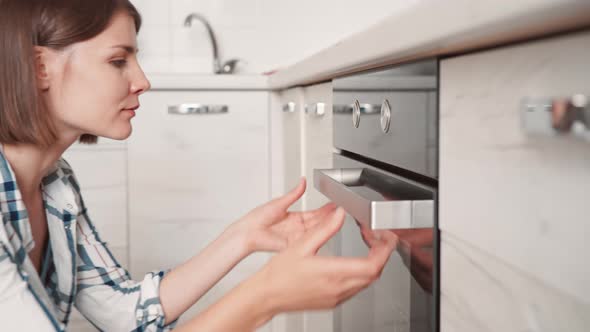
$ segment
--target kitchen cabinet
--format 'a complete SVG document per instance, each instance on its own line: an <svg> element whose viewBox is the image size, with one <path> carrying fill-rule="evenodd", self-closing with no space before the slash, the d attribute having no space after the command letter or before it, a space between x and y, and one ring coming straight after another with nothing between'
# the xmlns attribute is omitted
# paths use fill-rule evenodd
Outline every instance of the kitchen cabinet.
<svg viewBox="0 0 590 332"><path fill-rule="evenodd" d="M302 199L301 205L303 210L309 210L318 208L330 201L313 186L313 169L332 169L333 137L332 82L328 82L311 86L305 87L303 92L304 96L304 112L302 130L302 171L308 182L307 190ZM309 311L304 313L303 332L324 332L333 330L333 310L324 310L322 311ZM336 239L332 239L319 250L319 255L332 255L335 248Z"/></svg>
<svg viewBox="0 0 590 332"><path fill-rule="evenodd" d="M304 123L304 108L303 89L299 87L279 92L279 103L273 112L280 117L280 126L282 130L280 134L277 138L280 142L280 147L277 152L280 156L283 180L283 193L292 189L303 175L302 134L302 127ZM302 209L302 201L298 200L292 207L292 210L297 211Z"/></svg>
<svg viewBox="0 0 590 332"><path fill-rule="evenodd" d="M282 128L281 132L277 139L281 142L277 151L282 157L282 164L275 165L282 170L276 174L282 174L285 192L293 188L301 176L305 176L307 180L307 190L300 200L292 206L292 210L307 210L316 209L329 201L313 187L313 168L332 168L333 141L332 126L332 86L331 82L319 84L305 87L297 87L282 91L278 93L276 105L272 110L274 116L280 115L280 120L276 121ZM298 332L332 331L332 310L312 311L291 313L280 315L273 319L273 331ZM318 251L320 255L332 255L334 246L331 241Z"/></svg>
<svg viewBox="0 0 590 332"><path fill-rule="evenodd" d="M302 118L302 126L301 131L302 143L302 170L303 176L306 176L308 183L307 191L302 198L302 210L309 210L318 208L329 201L326 197L313 187L313 170L317 168L332 168L333 137L332 88L332 83L330 82L305 87L303 91L304 97L304 114Z"/></svg>
<svg viewBox="0 0 590 332"><path fill-rule="evenodd" d="M135 279L152 270L171 268L183 262L200 251L213 240L231 223L252 209L270 200L269 124L268 105L269 93L265 91L159 91L148 91L142 98L142 108L133 120L134 132L128 142L129 225L131 274ZM251 256L242 262L181 317L181 321L191 318L201 310L211 305L235 286L260 268L268 258L268 254L260 253Z"/></svg>
<svg viewBox="0 0 590 332"><path fill-rule="evenodd" d="M585 31L443 59L440 66L440 198L439 223L441 234L441 331L586 331L590 325L590 271L587 235L590 231L588 208L590 188L590 151L589 128L578 122L570 133L558 134L551 129L551 103L539 101L590 93L590 32Z"/></svg>
<svg viewBox="0 0 590 332"><path fill-rule="evenodd" d="M127 195L126 142L99 138L98 144L88 145L76 143L67 150L63 156L73 168L81 188L80 188L91 219L103 240L121 265L128 267L128 242ZM84 332L98 331L77 310L73 310L68 327L71 331Z"/></svg>

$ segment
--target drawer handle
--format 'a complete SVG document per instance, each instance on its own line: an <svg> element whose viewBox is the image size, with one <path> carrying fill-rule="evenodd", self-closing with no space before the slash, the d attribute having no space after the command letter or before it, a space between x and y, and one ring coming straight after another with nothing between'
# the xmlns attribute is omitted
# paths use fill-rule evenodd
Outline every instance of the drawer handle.
<svg viewBox="0 0 590 332"><path fill-rule="evenodd" d="M306 105L305 108L305 112L306 114L310 114L317 117L323 117L326 112L326 104L321 102L310 105L312 106Z"/></svg>
<svg viewBox="0 0 590 332"><path fill-rule="evenodd" d="M282 111L285 112L292 113L296 111L296 103L294 102L288 102L282 106Z"/></svg>
<svg viewBox="0 0 590 332"><path fill-rule="evenodd" d="M523 125L526 132L537 134L565 134L574 131L586 135L590 140L590 105L588 96L581 94L577 94L570 97L564 98L527 98L523 100L521 110Z"/></svg>
<svg viewBox="0 0 590 332"><path fill-rule="evenodd" d="M227 105L208 105L193 103L185 103L178 105L172 105L168 106L168 114L179 115L206 114L217 114L228 113L229 109Z"/></svg>
<svg viewBox="0 0 590 332"><path fill-rule="evenodd" d="M359 103L359 111L360 113L371 114L380 113L381 107L381 105L364 103L362 104ZM354 103L352 104L338 104L333 106L333 112L336 114L349 114L353 112L353 109L355 104Z"/></svg>
<svg viewBox="0 0 590 332"><path fill-rule="evenodd" d="M415 228L418 220L428 220L433 224L434 213L433 192L417 186L390 175L367 168L342 168L340 169L314 169L314 187L335 203L343 208L358 221L373 229L402 229Z"/></svg>

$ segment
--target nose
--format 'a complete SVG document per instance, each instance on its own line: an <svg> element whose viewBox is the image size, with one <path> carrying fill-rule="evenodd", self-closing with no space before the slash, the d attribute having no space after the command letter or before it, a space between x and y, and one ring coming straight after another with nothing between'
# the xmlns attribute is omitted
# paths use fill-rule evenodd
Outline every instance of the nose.
<svg viewBox="0 0 590 332"><path fill-rule="evenodd" d="M139 65L137 65L137 70L135 71L135 75L133 75L133 79L131 80L131 84L130 88L132 94L136 94L139 95L143 93L151 88L151 85L145 74Z"/></svg>

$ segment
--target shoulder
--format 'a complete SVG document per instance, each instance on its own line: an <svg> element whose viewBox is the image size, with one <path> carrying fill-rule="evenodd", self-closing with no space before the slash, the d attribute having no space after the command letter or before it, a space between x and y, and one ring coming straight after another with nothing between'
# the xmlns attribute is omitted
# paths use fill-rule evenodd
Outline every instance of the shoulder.
<svg viewBox="0 0 590 332"><path fill-rule="evenodd" d="M4 211L8 211L8 203L14 201L15 197L17 193L17 187L15 177L1 149L0 150L0 212Z"/></svg>
<svg viewBox="0 0 590 332"><path fill-rule="evenodd" d="M72 186L79 192L79 185L73 167L67 162L65 158L61 157L56 163L54 170L48 177L51 177L50 181L54 181L59 180L65 185Z"/></svg>
<svg viewBox="0 0 590 332"><path fill-rule="evenodd" d="M83 208L83 203L81 197L81 192L79 183L75 175L73 167L62 157L55 163L52 170L43 178L43 185L46 193L55 200L62 201L72 204L74 199L77 205Z"/></svg>

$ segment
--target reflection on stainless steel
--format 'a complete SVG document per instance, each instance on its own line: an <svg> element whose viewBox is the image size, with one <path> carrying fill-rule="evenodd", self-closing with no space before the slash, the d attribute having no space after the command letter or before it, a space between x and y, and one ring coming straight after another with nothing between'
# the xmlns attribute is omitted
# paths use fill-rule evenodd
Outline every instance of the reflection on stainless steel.
<svg viewBox="0 0 590 332"><path fill-rule="evenodd" d="M406 182L392 175L367 168L348 168L344 169L314 170L314 184L316 188L332 201L341 206L346 207L346 211L357 220L372 229L398 229L415 227L414 220L417 216L432 219L434 209L432 192Z"/></svg>
<svg viewBox="0 0 590 332"><path fill-rule="evenodd" d="M395 229L397 230L372 230L366 227L357 221L357 223L361 229L362 237L366 245L370 247L375 239L382 239L397 242L397 250L404 264L409 270L414 279L425 292L432 294L433 288L433 252L434 228Z"/></svg>
<svg viewBox="0 0 590 332"><path fill-rule="evenodd" d="M551 135L558 134L567 134L572 133L585 138L590 139L590 108L589 97L583 94L577 94L570 97L562 98L527 98L523 100L521 111L523 126L527 133Z"/></svg>
<svg viewBox="0 0 590 332"><path fill-rule="evenodd" d="M375 114L380 112L380 106L382 105L372 104L366 104L368 103L360 104L359 102L359 106L358 108L360 113L369 114ZM359 101L355 101L355 103L347 105L343 105L341 104L337 105L333 105L333 111L334 113L343 114L348 114L350 115L353 111L356 102L358 102Z"/></svg>
<svg viewBox="0 0 590 332"><path fill-rule="evenodd" d="M435 221L435 205L437 174L437 95L438 68L436 60L427 60L383 70L340 78L333 81L333 106L334 144L341 152L334 154L334 169L314 171L314 187L347 211L347 218L337 238L338 254L344 256L365 256L376 239L396 242L397 248L385 266L379 279L372 285L337 308L334 313L334 332L380 332L384 331L433 332L438 327L436 239L438 232Z"/></svg>
<svg viewBox="0 0 590 332"><path fill-rule="evenodd" d="M388 221L395 229L386 229L372 230L359 220L355 224L354 212L360 196L373 202L389 202L410 197L432 200L434 189L410 180L404 179L375 167L338 154L334 154L334 167L339 167L330 173L331 177L324 173L318 172L325 182L326 177L337 183L321 188L322 179L314 177L314 185L333 201L339 200L341 205L349 214L339 235L338 255L347 256L362 256L367 254L370 243L366 238L366 234L376 234L381 237L385 236L394 237L398 241L397 252L392 254L381 275L380 279L367 289L340 306L335 312L334 322L335 332L353 332L362 331L373 332L390 331L433 332L436 325L434 316L436 311L434 272L436 268L433 251L435 230L434 225L433 206L423 216L416 212L411 219L411 223L404 228L400 228L398 219L392 216ZM356 197L351 200L341 200L339 191L346 191L346 195ZM360 235L358 225L364 230Z"/></svg>
<svg viewBox="0 0 590 332"><path fill-rule="evenodd" d="M336 148L368 157L433 178L438 177L434 155L436 155L437 93L437 71L436 61L428 60L391 69L340 78L333 81L334 143Z"/></svg>
<svg viewBox="0 0 590 332"><path fill-rule="evenodd" d="M424 229L392 230L390 231L397 236L399 240L398 245L398 251L402 257L404 264L409 268L412 275L422 289L431 294L433 290L433 242L434 232L433 228L426 228Z"/></svg>

